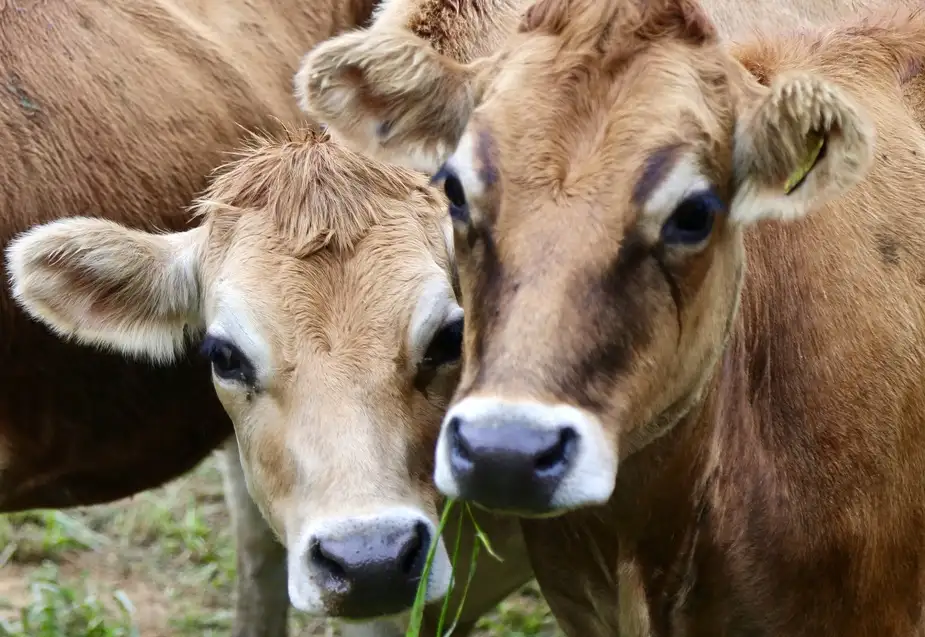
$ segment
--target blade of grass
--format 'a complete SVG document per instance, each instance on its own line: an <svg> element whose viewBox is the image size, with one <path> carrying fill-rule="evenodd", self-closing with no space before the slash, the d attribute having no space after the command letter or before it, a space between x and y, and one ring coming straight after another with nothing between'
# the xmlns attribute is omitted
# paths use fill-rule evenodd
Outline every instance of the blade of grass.
<svg viewBox="0 0 925 637"><path fill-rule="evenodd" d="M460 620L471 583L474 578L479 552L481 547L481 543L475 543L473 546L468 575L464 590L452 624L450 626L443 637L450 637L454 632ZM438 631L438 636L441 634Z"/></svg>
<svg viewBox="0 0 925 637"><path fill-rule="evenodd" d="M477 567L477 562L480 551L483 547L496 561L503 562L503 558L494 551L488 538L478 523L470 506L467 502L459 512L457 536L451 563L453 573L451 583L443 602L436 632L437 637L450 637L455 630L460 620L471 583ZM461 548L462 526L466 514L474 526L477 541L473 545L467 580L453 621L445 635L442 634L448 612L451 593L456 584L456 569ZM434 542L429 550L421 580L418 586L409 624L405 637L419 637L422 628L427 586L438 542ZM440 521L437 536L441 536L449 519L450 513L456 501L449 498L446 503Z"/></svg>
<svg viewBox="0 0 925 637"><path fill-rule="evenodd" d="M448 499L443 510L435 538L430 547L411 611L409 626L406 632L406 637L419 637L422 628L424 609L426 602L426 594L429 577L437 547L440 543L435 540L441 536L455 503L454 499Z"/></svg>
<svg viewBox="0 0 925 637"><path fill-rule="evenodd" d="M479 525L472 510L470 505L466 503L465 507L475 529L476 535L481 544L482 544L488 553L496 560L500 562L504 560L494 551L488 538Z"/></svg>
<svg viewBox="0 0 925 637"><path fill-rule="evenodd" d="M481 529L475 517L469 504L466 504L466 513L472 523L476 533L477 542L473 544L467 579L453 622L442 637L450 637L455 631L461 618L468 592L474 577L477 568L478 558L481 548L484 546L489 553L498 561L504 561L498 554L494 552L488 539L486 534ZM437 635L440 636L443 624L443 617L441 614L441 622ZM454 558L453 567L455 573L456 561Z"/></svg>
<svg viewBox="0 0 925 637"><path fill-rule="evenodd" d="M62 529L65 535L90 550L97 550L111 543L108 537L96 532L78 519L62 511L56 510L48 512L48 519L52 525L56 525Z"/></svg>
<svg viewBox="0 0 925 637"><path fill-rule="evenodd" d="M439 637L442 633L451 598L451 594L456 582L456 566L458 561L461 544L463 524L465 519L465 511L459 509L457 528L457 533L455 545L451 562L452 566L452 573L450 585L444 598L438 622L436 634ZM464 599L460 601L460 609L464 603Z"/></svg>
<svg viewBox="0 0 925 637"><path fill-rule="evenodd" d="M0 553L0 568L2 568L8 563L15 553L18 547L15 542L10 542Z"/></svg>

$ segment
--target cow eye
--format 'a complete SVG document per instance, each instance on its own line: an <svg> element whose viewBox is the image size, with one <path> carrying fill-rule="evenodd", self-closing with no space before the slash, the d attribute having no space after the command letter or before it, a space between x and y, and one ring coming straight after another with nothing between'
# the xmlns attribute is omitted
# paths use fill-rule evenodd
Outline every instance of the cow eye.
<svg viewBox="0 0 925 637"><path fill-rule="evenodd" d="M463 317L446 324L437 331L427 349L421 363L422 367L435 368L457 362L461 357L464 320Z"/></svg>
<svg viewBox="0 0 925 637"><path fill-rule="evenodd" d="M461 182L456 174L444 166L436 173L432 179L433 184L442 180L444 193L449 203L449 214L454 221L466 223L469 218L469 211L464 189Z"/></svg>
<svg viewBox="0 0 925 637"><path fill-rule="evenodd" d="M244 354L232 343L227 340L218 337L206 336L200 349L201 354L211 362L213 372L219 379L253 385L255 381L255 372L253 366Z"/></svg>
<svg viewBox="0 0 925 637"><path fill-rule="evenodd" d="M451 205L461 208L465 207L467 204L463 187L458 177L452 174L448 174L444 181L444 192L448 199Z"/></svg>
<svg viewBox="0 0 925 637"><path fill-rule="evenodd" d="M706 240L712 231L716 214L724 209L723 203L715 193L709 190L691 194L680 203L662 227L661 236L663 243L668 244L693 245L698 244Z"/></svg>

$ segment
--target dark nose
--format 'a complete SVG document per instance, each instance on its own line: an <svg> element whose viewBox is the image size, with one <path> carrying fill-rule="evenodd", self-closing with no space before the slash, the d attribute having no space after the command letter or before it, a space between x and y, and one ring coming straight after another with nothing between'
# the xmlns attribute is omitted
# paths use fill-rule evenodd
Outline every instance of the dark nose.
<svg viewBox="0 0 925 637"><path fill-rule="evenodd" d="M554 429L538 428L516 423L470 424L457 417L448 422L448 428L451 470L458 485L460 498L472 501L490 509L527 513L544 513L550 511L555 492L570 468L577 451L578 435L572 427L564 426Z"/></svg>
<svg viewBox="0 0 925 637"><path fill-rule="evenodd" d="M426 523L420 521L409 521L409 525L400 527L359 529L352 533L335 537L315 536L310 545L309 559L320 580L322 589L329 598L326 606L339 616L352 619L365 619L400 613L412 607L432 539Z"/></svg>

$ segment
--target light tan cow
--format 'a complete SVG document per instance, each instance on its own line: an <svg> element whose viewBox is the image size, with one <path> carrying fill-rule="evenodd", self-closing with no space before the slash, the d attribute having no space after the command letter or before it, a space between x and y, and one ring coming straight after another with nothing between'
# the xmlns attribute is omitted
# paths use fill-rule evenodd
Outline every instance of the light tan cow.
<svg viewBox="0 0 925 637"><path fill-rule="evenodd" d="M0 248L32 225L74 215L92 215L145 231L190 229L186 206L206 186L207 176L254 129L274 131L303 118L292 95L292 78L306 47L368 20L375 0L72 0L62 1L0 1ZM160 485L190 469L233 434L232 424L212 391L208 361L184 353L171 366L159 366L62 341L16 306L6 285L0 292L0 513L32 508L67 507L111 501ZM233 437L221 450L237 548L237 573L233 633L234 637L281 637L286 634L288 608L286 555L248 495ZM395 633L391 621L345 627L344 637ZM489 607L478 602L465 608L470 622ZM474 582L491 598L494 579Z"/></svg>
<svg viewBox="0 0 925 637"><path fill-rule="evenodd" d="M304 119L292 96L292 77L305 48L368 19L375 0L11 0L0 2L0 245L31 225L75 214L108 218L142 230L187 228L185 207L204 186L208 175L252 128L268 130ZM60 508L109 502L162 484L192 468L233 434L231 423L211 390L206 362L183 356L169 369L65 343L15 305L5 284L0 298L0 513L33 508ZM233 633L234 637L279 637L287 632L286 555L246 494L236 448L231 444L222 448L238 556Z"/></svg>
<svg viewBox="0 0 925 637"><path fill-rule="evenodd" d="M555 517L524 520L523 527L537 577L557 617L573 635L651 634L657 636L895 637L925 634L925 373L925 143L922 72L925 61L925 20L921 13L854 17L840 25L760 37L730 48L696 0L540 0L496 54L462 62L441 55L406 30L384 29L340 36L311 52L300 72L305 107L356 144L436 174L450 201L466 316L465 369L438 443L435 473L439 490L497 509ZM647 604L621 598L626 584L644 591ZM433 24L416 33L440 33Z"/></svg>
<svg viewBox="0 0 925 637"><path fill-rule="evenodd" d="M201 338L201 351L211 363L214 389L233 422L250 493L288 550L289 597L295 607L305 612L358 619L394 615L411 608L430 546L438 543L426 593L431 602L445 597L452 576L446 543L455 547L457 520L450 520L446 542L436 533L440 504L431 480L433 450L441 418L458 378L463 316L454 291L452 236L443 198L422 175L368 160L331 143L326 137L307 130L277 140L259 138L215 176L196 209L201 225L185 231L157 234L138 231L107 220L76 217L38 226L13 240L7 251L14 297L29 312L64 338L166 363L183 352L190 330ZM481 523L498 544L504 562L480 559L477 582L473 582L463 629L531 577L516 520L482 515ZM458 591L465 582L475 532L466 523Z"/></svg>

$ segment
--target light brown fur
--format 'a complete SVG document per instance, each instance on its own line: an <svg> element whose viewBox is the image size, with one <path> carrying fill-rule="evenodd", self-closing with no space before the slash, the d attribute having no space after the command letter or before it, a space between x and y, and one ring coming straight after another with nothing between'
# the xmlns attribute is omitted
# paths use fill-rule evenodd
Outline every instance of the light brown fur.
<svg viewBox="0 0 925 637"><path fill-rule="evenodd" d="M525 11L532 6L531 0L392 0L382 3L371 26L329 39L306 53L295 79L296 96L303 111L316 121L325 122L336 137L362 153L427 171L442 163L456 146L464 125L481 96L483 69L494 64L493 55L517 28ZM919 6L916 0L825 0L781 2L762 0L709 0L702 4L722 38L739 39L756 33L791 32L827 24L840 17Z"/></svg>
<svg viewBox="0 0 925 637"><path fill-rule="evenodd" d="M106 218L144 229L185 227L189 220L184 208L205 184L206 176L242 138L248 128L276 129L280 123L301 120L291 93L294 68L305 48L368 19L373 0L267 1L159 0L0 2L0 243L5 248L12 237L33 225L76 213ZM0 512L37 507L66 507L115 500L158 485L190 469L232 433L232 427L206 382L207 367L195 359L185 359L172 368L160 368L61 342L15 306L5 285L0 297ZM245 500L235 500L239 579L233 632L236 637L279 636L286 632L285 562L265 523L247 513L254 507Z"/></svg>
<svg viewBox="0 0 925 637"><path fill-rule="evenodd" d="M106 219L143 231L179 231L194 226L185 208L205 186L208 173L246 138L248 129L275 131L302 119L292 95L292 79L300 56L315 43L368 20L373 0L214 1L210 0L77 0L65 2L0 3L0 184L0 239L5 249L13 237L35 225L79 214ZM4 372L0 386L0 511L39 507L64 507L110 501L159 485L191 468L234 431L210 385L208 364L195 355L181 357L173 366L158 366L62 341L16 306L5 287L0 297L0 349ZM235 511L239 580L234 635L278 637L286 632L285 554L253 506L243 486L237 447L222 452L229 456L229 502ZM513 583L489 570L486 595L465 610L468 626L528 574ZM346 634L386 636L391 628L378 624L345 628Z"/></svg>
<svg viewBox="0 0 925 637"><path fill-rule="evenodd" d="M299 55L312 44L364 20L371 10L371 2L336 0L323 7L299 2L269 3L257 0L235 2L130 0L118 3L80 0L76 2L32 3L18 11L8 3L0 14L4 57L0 69L5 88L0 105L0 180L4 185L0 233L3 244L32 225L75 214L87 214L141 228L181 229L189 223L184 208L204 186L207 174L244 138L247 129L277 130L282 123L301 119L291 95L291 80ZM192 407L204 390L201 371L182 366L170 374L60 342L25 316L5 293L0 297L5 341L4 366L13 376L2 384L0 436L11 457L0 480L0 508L69 506L115 499L157 484L189 468L232 431L216 400ZM91 396L78 378L101 387ZM131 439L126 439L125 419L135 422Z"/></svg>
<svg viewBox="0 0 925 637"><path fill-rule="evenodd" d="M473 396L575 405L602 429L621 465L609 503L523 524L537 578L562 625L576 637L619 633L617 574L627 562L638 567L653 636L887 637L924 634L925 408L925 297L923 290L925 140L919 70L925 57L925 21L920 15L862 16L831 28L765 36L729 49L702 8L692 0L543 0L532 7L517 33L492 58L459 64L389 37L351 47L335 38L308 56L300 74L313 77L306 102L331 128L349 130L359 121L402 121L401 142L386 149L394 159L438 169L445 159L466 189L467 213L457 213L457 247L467 320L466 361L456 405ZM376 107L377 81L339 86L341 70L361 63L373 80L400 57L417 62L401 76L418 79L435 99L470 92L469 103L444 105L466 121L418 122L409 113L439 112L439 105L402 101L420 86L390 86L389 112ZM668 246L660 234L693 179L703 179L725 206L704 242ZM792 194L783 185L812 154L813 133L823 134L825 149ZM337 101L353 111L327 110Z"/></svg>
<svg viewBox="0 0 925 637"><path fill-rule="evenodd" d="M255 372L251 383L228 381L213 371L215 391L234 423L249 493L289 551L290 597L302 610L347 615L337 595L316 595L299 578L312 546L308 537L365 516L382 516L398 508L419 510L436 525L441 504L430 480L433 440L458 376L457 358L432 370L421 361L423 344L409 339L420 319L420 309L443 313L455 307L445 204L424 176L357 156L310 129L270 137L254 137L233 162L219 169L194 209L202 224L190 230L164 234L145 233L102 219L72 218L37 227L14 241L8 251L14 294L28 311L65 337L163 361L176 358L191 333L228 343ZM469 631L478 617L531 577L515 521L482 516L482 523L503 543L509 560L502 564L483 561L476 583L482 589L467 603L463 631ZM462 527L463 563L472 549L475 530L468 521ZM448 578L445 552L431 577ZM457 538L455 517L445 535L449 544ZM440 597L443 584L432 584L431 597ZM419 336L430 340L440 325Z"/></svg>

